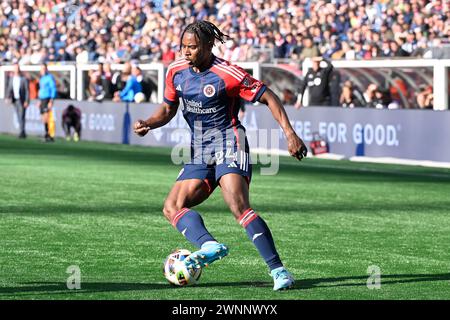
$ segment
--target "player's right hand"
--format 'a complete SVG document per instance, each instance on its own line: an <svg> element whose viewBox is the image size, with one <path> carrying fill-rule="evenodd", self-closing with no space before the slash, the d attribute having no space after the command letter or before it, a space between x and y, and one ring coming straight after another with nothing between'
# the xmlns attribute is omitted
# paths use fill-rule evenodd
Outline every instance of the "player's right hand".
<svg viewBox="0 0 450 320"><path fill-rule="evenodd" d="M138 135L142 137L144 136L150 131L150 127L142 120L137 120L134 124L134 132Z"/></svg>

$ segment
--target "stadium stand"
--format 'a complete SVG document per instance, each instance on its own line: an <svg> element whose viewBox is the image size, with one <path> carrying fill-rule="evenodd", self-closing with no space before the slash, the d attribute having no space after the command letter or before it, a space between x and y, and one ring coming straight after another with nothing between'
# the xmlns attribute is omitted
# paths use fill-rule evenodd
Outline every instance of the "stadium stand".
<svg viewBox="0 0 450 320"><path fill-rule="evenodd" d="M273 84L275 91L289 100L298 93L302 77L306 72L304 62L318 55L333 61L368 61L406 59L450 59L450 12L448 2L435 0L380 0L321 1L303 0L288 1L208 0L197 1L165 0L116 0L109 2L99 0L57 1L41 0L13 1L0 0L0 64L18 62L22 65L38 65L44 62L55 65L76 65L77 70L82 68L82 88L77 88L77 99L110 100L121 88L121 71L110 67L131 63L142 66L161 62L166 66L177 57L180 33L185 25L197 19L208 19L216 24L231 37L224 45L214 48L216 54L236 63L258 62L262 64L264 81ZM345 91L347 103L340 102L341 92L336 92L333 105L354 106L369 106L381 108L429 108L436 102L440 108L446 108L445 88L439 93L429 94L429 88L419 95L423 88L436 81L434 65L420 69L417 65L401 70L395 67L371 69L371 64L356 69L345 66L339 70L341 91ZM143 70L145 101L159 101L155 94L158 86L158 76L155 71ZM55 76L59 84L59 98L69 97L68 75L59 75ZM375 103L362 98L362 92L372 85L377 86ZM349 94L345 81L351 81L355 97ZM92 69L92 65L105 66L100 73Z"/></svg>
<svg viewBox="0 0 450 320"><path fill-rule="evenodd" d="M134 58L143 62L162 61L168 63L175 58L178 47L178 37L184 25L195 19L209 19L233 38L216 52L235 61L253 61L267 58L260 53L268 50L274 59L299 59L321 55L326 58L341 59L367 59L393 57L413 57L444 58L450 56L449 49L444 42L450 38L450 10L445 1L403 0L380 1L354 0L313 1L309 0L286 1L262 0L181 1L119 0L112 1L92 0L67 1L38 0L16 1L0 0L0 61L4 63L17 60L23 64L39 64L43 62L62 61L120 63Z"/></svg>

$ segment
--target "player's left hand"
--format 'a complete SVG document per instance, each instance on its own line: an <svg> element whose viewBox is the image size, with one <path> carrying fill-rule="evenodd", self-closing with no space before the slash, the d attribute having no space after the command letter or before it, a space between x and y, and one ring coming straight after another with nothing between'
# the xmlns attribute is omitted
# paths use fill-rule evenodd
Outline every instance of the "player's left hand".
<svg viewBox="0 0 450 320"><path fill-rule="evenodd" d="M305 157L307 156L307 152L308 152L307 148L303 141L295 134L288 138L288 150L291 155L292 156L296 158L300 161Z"/></svg>

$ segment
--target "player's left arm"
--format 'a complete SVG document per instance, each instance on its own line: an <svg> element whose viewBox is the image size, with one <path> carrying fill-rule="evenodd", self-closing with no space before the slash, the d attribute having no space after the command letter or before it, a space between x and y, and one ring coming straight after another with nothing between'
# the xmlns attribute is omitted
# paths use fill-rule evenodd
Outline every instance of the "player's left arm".
<svg viewBox="0 0 450 320"><path fill-rule="evenodd" d="M282 103L277 95L270 89L266 87L266 89L259 99L258 101L262 103L267 105L271 112L275 120L278 122L286 136L288 144L288 150L291 156L295 157L300 160L307 155L307 148L303 141L296 133L290 124L289 119Z"/></svg>

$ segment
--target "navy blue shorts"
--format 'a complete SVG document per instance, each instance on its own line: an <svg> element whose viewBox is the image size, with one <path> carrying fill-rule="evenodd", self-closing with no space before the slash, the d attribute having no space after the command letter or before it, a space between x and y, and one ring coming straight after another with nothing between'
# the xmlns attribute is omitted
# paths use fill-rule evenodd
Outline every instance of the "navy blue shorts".
<svg viewBox="0 0 450 320"><path fill-rule="evenodd" d="M215 150L212 160L207 163L196 163L192 158L190 163L185 164L178 176L177 181L192 179L199 179L205 182L209 193L211 193L217 186L221 177L230 173L234 173L243 176L249 185L252 177L252 167L248 143L246 139L243 148L239 147L236 143L228 143L224 145L223 149L219 150Z"/></svg>

